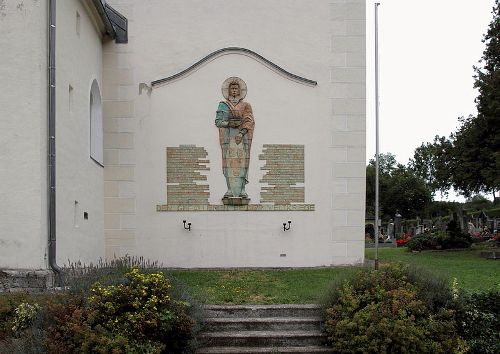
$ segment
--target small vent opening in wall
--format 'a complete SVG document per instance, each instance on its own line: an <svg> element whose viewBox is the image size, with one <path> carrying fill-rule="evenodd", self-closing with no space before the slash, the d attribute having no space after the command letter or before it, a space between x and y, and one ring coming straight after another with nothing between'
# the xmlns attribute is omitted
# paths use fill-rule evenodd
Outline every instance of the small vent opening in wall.
<svg viewBox="0 0 500 354"><path fill-rule="evenodd" d="M69 85L68 88L68 109L70 113L73 112L73 95L74 89L72 85Z"/></svg>

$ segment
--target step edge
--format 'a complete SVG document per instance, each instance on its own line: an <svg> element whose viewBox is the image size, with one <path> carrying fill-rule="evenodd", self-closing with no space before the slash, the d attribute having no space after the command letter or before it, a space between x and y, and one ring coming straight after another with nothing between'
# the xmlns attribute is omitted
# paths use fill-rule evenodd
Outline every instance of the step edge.
<svg viewBox="0 0 500 354"><path fill-rule="evenodd" d="M227 309L285 309L321 309L321 305L315 304L284 304L262 305L249 305L251 304L245 305L216 305L206 304L208 305L203 305L203 309L209 310L216 309L214 310Z"/></svg>
<svg viewBox="0 0 500 354"><path fill-rule="evenodd" d="M239 323L237 322L247 323L258 322L263 323L268 322L272 323L290 322L321 322L324 320L320 317L258 317L254 318L230 317L211 317L209 318L205 318L203 322L208 323L208 322L213 323L222 323L226 322L231 323Z"/></svg>
<svg viewBox="0 0 500 354"><path fill-rule="evenodd" d="M197 349L196 353L217 353L217 351L229 353L238 353L253 352L260 351L264 353L269 352L273 353L277 350L286 351L294 351L306 353L315 352L327 352L333 353L333 350L331 348L324 346L316 346L310 345L308 346L300 346L268 347L241 347L237 346L225 347L202 347Z"/></svg>
<svg viewBox="0 0 500 354"><path fill-rule="evenodd" d="M199 334L198 338L247 338L251 337L262 338L283 338L306 337L327 337L326 333L316 330L310 331L228 331L206 332Z"/></svg>

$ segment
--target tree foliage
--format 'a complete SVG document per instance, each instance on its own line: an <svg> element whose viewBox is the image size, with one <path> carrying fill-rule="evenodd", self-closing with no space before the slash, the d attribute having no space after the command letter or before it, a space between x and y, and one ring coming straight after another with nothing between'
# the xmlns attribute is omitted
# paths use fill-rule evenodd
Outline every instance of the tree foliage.
<svg viewBox="0 0 500 354"><path fill-rule="evenodd" d="M465 204L465 208L469 209L478 210L485 210L493 207L493 202L489 200L485 197L482 195L479 194L467 199Z"/></svg>
<svg viewBox="0 0 500 354"><path fill-rule="evenodd" d="M455 144L456 154L460 161L465 164L464 168L471 167L477 168L475 176L467 176L461 181L453 181L458 190L478 192L494 192L500 188L500 64L500 0L496 0L492 12L493 16L483 40L486 45L480 62L481 66L475 67L475 80L474 87L478 89L479 94L475 101L478 113L477 117L470 117L464 120L462 126L455 135ZM470 193L463 193L469 196Z"/></svg>
<svg viewBox="0 0 500 354"><path fill-rule="evenodd" d="M422 143L421 146L415 149L414 156L408 163L408 167L419 177L425 180L428 186L433 193L438 191L446 195L451 186L450 160L449 157L453 147L451 142L447 139L445 137L435 136L433 143Z"/></svg>
<svg viewBox="0 0 500 354"><path fill-rule="evenodd" d="M420 177L411 169L397 163L394 155L388 153L379 155L379 188L380 194L379 203L382 217L385 219L393 218L395 214L399 212L406 218L413 218L425 214L432 200L432 191L427 185L424 179ZM366 213L371 216L374 215L375 185L375 176L376 168L374 158L369 163L366 170L367 179L366 198Z"/></svg>
<svg viewBox="0 0 500 354"><path fill-rule="evenodd" d="M493 18L483 39L486 46L480 61L480 66L474 67L475 75L474 87L478 89L479 94L475 101L478 112L477 116L473 116L458 118L461 124L457 131L451 134L449 138L441 137L436 137L433 143L425 143L416 149L413 158L410 162L411 169L419 176L425 179L429 187L434 191L445 191L452 187L467 197L480 192L494 193L500 189L500 42L500 0L496 0L493 10Z"/></svg>
<svg viewBox="0 0 500 354"><path fill-rule="evenodd" d="M500 168L500 160L498 156L499 151L499 147L494 147L488 142L492 140L489 129L484 123L485 120L480 116L476 117L470 116L461 120L462 124L458 131L451 136L451 142L453 147L448 162L451 184L455 190L460 191L464 196L469 197L475 193L496 191L500 185L500 181L497 175Z"/></svg>

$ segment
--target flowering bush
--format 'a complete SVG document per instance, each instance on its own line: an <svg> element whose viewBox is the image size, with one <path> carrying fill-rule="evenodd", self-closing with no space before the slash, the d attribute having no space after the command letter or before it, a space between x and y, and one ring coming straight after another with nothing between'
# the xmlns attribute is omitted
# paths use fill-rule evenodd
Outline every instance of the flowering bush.
<svg viewBox="0 0 500 354"><path fill-rule="evenodd" d="M41 309L41 307L36 303L32 305L28 303L23 302L16 307L15 311L15 315L13 321L12 331L17 332L25 329L31 326L36 318Z"/></svg>
<svg viewBox="0 0 500 354"><path fill-rule="evenodd" d="M179 353L187 346L191 338L194 322L188 314L189 303L173 299L171 295L171 284L162 273L149 274L141 273L136 267L126 274L126 282L122 284L105 286L97 283L92 287L90 296L79 303L53 307L51 313L56 321L50 332L49 341L49 352L54 353L157 353Z"/></svg>
<svg viewBox="0 0 500 354"><path fill-rule="evenodd" d="M456 327L453 310L446 306L433 306L433 303L443 303L442 299L431 299L432 295L424 290L426 280L422 276L416 284L412 282L407 269L401 266L390 266L377 271L362 271L353 278L337 283L332 291L326 311L325 329L334 352L339 353L454 353L466 351L466 343L456 333ZM447 299L452 302L451 292L448 288Z"/></svg>

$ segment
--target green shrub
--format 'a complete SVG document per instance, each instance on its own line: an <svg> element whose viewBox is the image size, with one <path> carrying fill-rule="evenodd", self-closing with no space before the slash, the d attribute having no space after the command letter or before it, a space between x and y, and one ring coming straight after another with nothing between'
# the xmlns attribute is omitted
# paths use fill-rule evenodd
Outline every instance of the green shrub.
<svg viewBox="0 0 500 354"><path fill-rule="evenodd" d="M72 264L65 268L64 285L69 291L42 294L12 293L0 295L0 353L20 354L65 353L165 353L189 352L186 346L192 347L196 346L193 336L193 324L201 323L201 314L200 307L189 295L185 287L180 283L171 284L160 272L159 265L143 258L126 256L112 261L100 261L94 265ZM158 313L154 313L154 308L146 315L129 305L136 300L131 298L139 287L148 294L140 298L141 304L154 294L157 299L150 301L149 306L155 301L161 302L156 306ZM124 321L124 326L103 319L100 306L107 302L116 308L115 320ZM22 311L16 316L16 308L23 303L38 303L42 307L35 318L29 311ZM149 323L136 321L133 333L132 327L124 313L128 313L137 320L147 317L147 321L157 322L158 328ZM142 269L146 272L155 271L159 274L143 274L137 269L130 271L133 267ZM116 289L112 296L107 292ZM112 317L113 313L107 313L107 317ZM103 285L94 284L99 280ZM124 290L125 297L119 290ZM163 303L166 298L170 300ZM93 295L95 300L91 301Z"/></svg>
<svg viewBox="0 0 500 354"><path fill-rule="evenodd" d="M19 354L45 354L47 353L45 344L46 340L46 331L36 326L33 326L23 331L21 336L8 338L9 339L0 340L0 353Z"/></svg>
<svg viewBox="0 0 500 354"><path fill-rule="evenodd" d="M472 243L472 239L470 235L462 232L458 224L453 219L448 224L447 231L440 231L433 233L427 233L416 236L410 239L406 244L409 251L419 251L437 249L469 248Z"/></svg>
<svg viewBox="0 0 500 354"><path fill-rule="evenodd" d="M67 295L63 294L38 294L36 293L32 294L24 292L19 292L15 293L8 293L0 294L0 340L12 337L14 336L16 331L21 331L34 325L41 327L45 316L45 309L49 303L55 303L63 301L62 299ZM26 307L28 305L21 305L24 304L38 304L39 308L37 312L37 316L30 316L26 317L27 314L21 309ZM19 311L16 313L16 309Z"/></svg>
<svg viewBox="0 0 500 354"><path fill-rule="evenodd" d="M457 316L458 332L467 342L470 348L469 353L478 354L489 354L500 353L500 291L493 290L488 292L471 294L461 294L457 302Z"/></svg>
<svg viewBox="0 0 500 354"><path fill-rule="evenodd" d="M405 275L409 283L415 285L418 299L424 302L425 306L431 311L437 311L442 308L447 308L453 305L453 290L450 288L449 281L446 277L432 273L428 270L420 267L413 266L405 268Z"/></svg>
<svg viewBox="0 0 500 354"><path fill-rule="evenodd" d="M421 235L415 236L408 240L406 243L408 250L413 251L421 251L430 249L434 249L436 246L433 244L437 244L436 236L432 234L423 234Z"/></svg>
<svg viewBox="0 0 500 354"><path fill-rule="evenodd" d="M447 233L447 237L443 239L443 249L460 248L468 248L472 244L472 240L471 236L467 233L463 233L459 225L455 220L452 220L448 223L446 233Z"/></svg>
<svg viewBox="0 0 500 354"><path fill-rule="evenodd" d="M326 310L325 329L334 352L345 353L451 353L465 352L466 344L456 333L456 325L452 308L447 306L452 300L450 289L441 281L429 279L428 275L418 277L409 271L408 267L399 265L384 267L377 271L367 270L358 273L352 277L336 283L330 294ZM434 297L432 289L440 289Z"/></svg>
<svg viewBox="0 0 500 354"><path fill-rule="evenodd" d="M46 330L47 324L46 309L48 304L59 303L67 295L61 294L4 293L0 297L0 353L21 354L36 354L47 353L46 348L46 343L47 335ZM39 306L34 305L39 303Z"/></svg>
<svg viewBox="0 0 500 354"><path fill-rule="evenodd" d="M162 353L180 353L187 347L192 336L194 322L188 314L190 303L172 298L171 293L171 284L162 273L147 274L140 272L136 267L125 274L126 281L122 284L103 286L97 282L92 288L90 296L70 304L53 306L49 313L56 323L49 329L49 352L54 353Z"/></svg>

